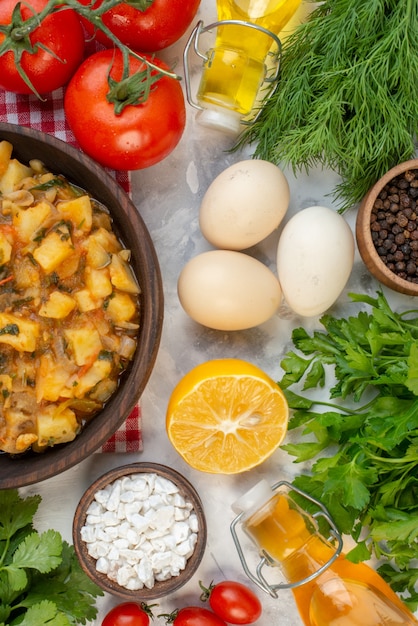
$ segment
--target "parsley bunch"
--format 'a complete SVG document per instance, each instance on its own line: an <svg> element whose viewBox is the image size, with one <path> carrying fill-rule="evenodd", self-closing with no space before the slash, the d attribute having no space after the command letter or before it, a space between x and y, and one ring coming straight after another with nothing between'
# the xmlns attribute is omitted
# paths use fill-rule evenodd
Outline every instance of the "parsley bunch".
<svg viewBox="0 0 418 626"><path fill-rule="evenodd" d="M372 185L389 169L398 163L414 156L418 126L418 14L416 0L324 0L314 9L306 22L297 27L284 43L278 84L273 94L265 100L256 121L245 131L239 143L255 143L255 157L279 163L290 164L294 170L308 169L316 165L332 169L341 175L342 180L335 190L336 197L342 201L342 210L361 200Z"/></svg>
<svg viewBox="0 0 418 626"><path fill-rule="evenodd" d="M86 575L81 568L72 546L65 542L57 531L48 530L41 534L34 530L32 522L41 500L40 496L32 496L22 499L17 490L2 490L0 494L0 626L19 624L21 626L67 626L85 623L94 619L98 613L93 600L103 593Z"/></svg>
<svg viewBox="0 0 418 626"><path fill-rule="evenodd" d="M302 328L295 329L292 338L296 350L287 353L281 363L284 374L279 384L285 392L289 405L294 410L288 430L301 429L298 442L281 446L299 462L312 462L310 472L294 479L294 484L318 499L326 506L341 532L351 536L357 544L347 557L356 562L375 556L383 563L378 570L396 592L407 592L406 601L413 611L418 607L418 568L414 567L418 554L418 310L399 313L393 311L381 290L376 298L358 294L349 294L353 301L370 305L371 311L362 310L355 316L340 319L325 314L320 321L325 330L314 331L311 336ZM329 392L329 402L310 398L299 392L324 387L330 375L334 377ZM292 385L299 393L291 391Z"/></svg>

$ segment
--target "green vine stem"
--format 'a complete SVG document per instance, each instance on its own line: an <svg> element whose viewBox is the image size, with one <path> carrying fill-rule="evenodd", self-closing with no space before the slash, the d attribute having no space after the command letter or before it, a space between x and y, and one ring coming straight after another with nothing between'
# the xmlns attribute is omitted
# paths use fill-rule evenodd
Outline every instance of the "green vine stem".
<svg viewBox="0 0 418 626"><path fill-rule="evenodd" d="M11 23L7 25L0 25L0 31L4 36L4 40L0 46L0 56L9 51L13 52L16 66L22 78L40 100L41 97L22 68L20 62L23 51L34 55L40 47L50 54L54 54L51 50L39 44L32 45L29 38L31 34L47 16L70 8L80 16L90 22L96 30L102 31L120 51L123 57L123 72L121 81L117 82L109 80L109 88L115 89L115 85L121 84L123 90L127 91L127 84L132 97L124 105L133 104L132 91L136 92L135 103L141 103L145 102L154 83L164 76L177 80L181 80L180 76L155 64L151 59L140 54L122 43L119 39L102 21L102 17L106 12L120 4L123 0L105 0L97 7L93 7L95 0L88 5L82 5L76 0L66 0L64 5L61 0L49 0L43 9L38 13L34 9L32 16L23 21L20 12L21 2L17 3L13 11ZM143 80L138 80L136 74L129 76L129 56L136 58L146 65L146 71L141 72ZM126 0L127 3L140 10L144 10L152 4L153 0ZM115 106L115 114L119 115L125 106L119 102L118 107Z"/></svg>

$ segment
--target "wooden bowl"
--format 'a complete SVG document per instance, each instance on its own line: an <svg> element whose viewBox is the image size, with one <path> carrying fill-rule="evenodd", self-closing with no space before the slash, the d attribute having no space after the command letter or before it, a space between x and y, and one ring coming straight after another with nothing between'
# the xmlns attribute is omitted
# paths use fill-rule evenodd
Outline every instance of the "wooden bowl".
<svg viewBox="0 0 418 626"><path fill-rule="evenodd" d="M187 479L175 470L166 466L154 463L133 463L110 470L95 481L91 485L82 496L75 512L73 526L73 543L76 554L83 569L90 578L105 591L127 601L145 602L168 595L183 586L195 573L203 557L207 539L207 530L205 516L200 498L195 489ZM191 504L197 517L198 525L197 539L193 552L187 561L185 568L177 575L161 581L156 581L151 588L145 587L138 590L130 590L113 581L106 574L96 571L96 559L88 554L87 543L81 538L81 528L86 525L87 511L93 501L96 493L117 480L134 474L155 474L169 480L177 486L180 494Z"/></svg>
<svg viewBox="0 0 418 626"><path fill-rule="evenodd" d="M72 442L49 448L43 453L27 453L13 457L4 453L0 455L0 489L15 488L41 481L66 470L83 460L105 443L123 423L135 406L144 389L154 365L160 341L163 316L163 292L159 264L151 238L143 220L134 204L113 177L94 161L77 149L54 137L38 131L6 123L0 123L0 140L8 140L14 147L14 156L24 162L37 157L53 172L63 174L72 182L85 189L109 209L114 223L114 229L127 248L131 250L131 263L142 290L140 297L141 321L136 352L132 362L122 378L118 389L101 412L91 420L81 433Z"/></svg>
<svg viewBox="0 0 418 626"><path fill-rule="evenodd" d="M386 185L396 177L404 173L408 170L414 170L418 169L418 159L413 159L397 165L391 169L381 178L377 182L369 191L363 200L359 208L356 221L356 235L357 245L361 256L370 273L381 283L395 291L408 295L418 295L418 285L406 279L399 276L388 267L381 258L376 249L372 239L371 222L372 211L375 203L379 195Z"/></svg>

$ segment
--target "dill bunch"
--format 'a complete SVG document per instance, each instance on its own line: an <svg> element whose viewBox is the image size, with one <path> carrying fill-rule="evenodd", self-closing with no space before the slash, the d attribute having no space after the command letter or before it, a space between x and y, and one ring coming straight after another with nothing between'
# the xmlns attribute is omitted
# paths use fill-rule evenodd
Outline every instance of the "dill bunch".
<svg viewBox="0 0 418 626"><path fill-rule="evenodd" d="M342 212L362 199L369 188L390 168L414 156L418 124L418 0L326 0L315 8L306 22L300 25L286 41L283 50L280 78L274 93L263 102L258 118L239 138L237 147L247 143L256 143L254 157L292 166L294 172L317 165L334 170L340 175L341 181L333 192L342 205Z"/></svg>

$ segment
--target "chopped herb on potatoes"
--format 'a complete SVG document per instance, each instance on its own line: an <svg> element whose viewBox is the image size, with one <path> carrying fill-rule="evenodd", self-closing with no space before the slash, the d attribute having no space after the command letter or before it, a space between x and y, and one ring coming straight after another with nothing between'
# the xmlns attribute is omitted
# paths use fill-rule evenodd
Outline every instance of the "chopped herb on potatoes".
<svg viewBox="0 0 418 626"><path fill-rule="evenodd" d="M72 185L62 176L47 171L40 161L35 159L26 166L13 157L13 147L9 142L0 142L0 451L19 455L29 449L39 452L48 447L74 440L86 421L93 418L117 389L120 377L134 356L140 319L139 287L129 261L131 251L124 249L112 228L112 220L107 210L84 191Z"/></svg>

